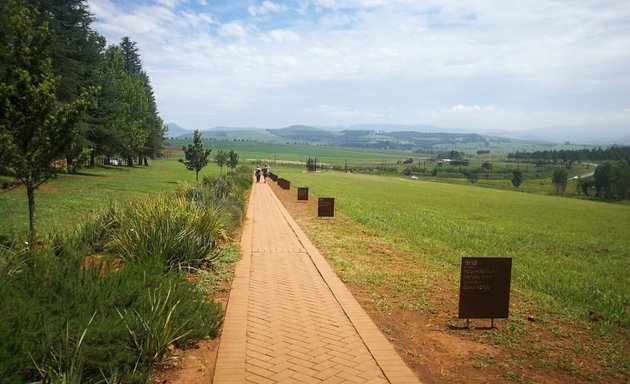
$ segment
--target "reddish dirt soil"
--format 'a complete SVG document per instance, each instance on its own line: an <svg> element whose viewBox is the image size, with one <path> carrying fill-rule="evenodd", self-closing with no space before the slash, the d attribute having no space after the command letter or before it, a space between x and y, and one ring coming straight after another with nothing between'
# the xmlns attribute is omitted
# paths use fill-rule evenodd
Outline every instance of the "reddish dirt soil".
<svg viewBox="0 0 630 384"><path fill-rule="evenodd" d="M170 356L163 364L156 367L153 371L149 379L149 383L159 383L198 384L207 384L212 382L220 338L212 340L203 340L194 347L185 350L174 348L170 349ZM229 293L222 293L214 298L220 302L225 310L227 304Z"/></svg>

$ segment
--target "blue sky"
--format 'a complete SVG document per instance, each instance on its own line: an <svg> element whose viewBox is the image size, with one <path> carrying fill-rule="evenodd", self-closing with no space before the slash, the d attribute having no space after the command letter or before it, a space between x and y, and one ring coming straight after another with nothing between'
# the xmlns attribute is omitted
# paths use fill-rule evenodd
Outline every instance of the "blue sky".
<svg viewBox="0 0 630 384"><path fill-rule="evenodd" d="M376 123L403 124L429 124L480 131L516 131L543 126L592 124L630 127L630 1L583 0L565 1L529 0L427 0L264 0L169 0L149 1L87 0L96 20L92 27L114 44L126 35L138 43L143 64L152 81L161 117L191 130L220 126L284 127L292 124L341 125Z"/></svg>

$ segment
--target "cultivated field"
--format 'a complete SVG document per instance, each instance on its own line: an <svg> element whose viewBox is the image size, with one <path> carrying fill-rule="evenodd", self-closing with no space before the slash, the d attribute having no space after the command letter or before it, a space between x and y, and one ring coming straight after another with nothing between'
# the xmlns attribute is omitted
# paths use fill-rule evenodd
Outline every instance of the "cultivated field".
<svg viewBox="0 0 630 384"><path fill-rule="evenodd" d="M232 149L240 155L240 159L247 162L258 161L272 164L277 161L296 161L304 163L308 157L317 157L319 163L342 166L347 159L349 165L378 164L385 162L390 165L406 159L411 155L409 151L384 151L356 148L342 148L312 145L291 145L244 141L203 140L204 147L211 148L215 151ZM166 140L172 146L182 146L192 142L180 139Z"/></svg>

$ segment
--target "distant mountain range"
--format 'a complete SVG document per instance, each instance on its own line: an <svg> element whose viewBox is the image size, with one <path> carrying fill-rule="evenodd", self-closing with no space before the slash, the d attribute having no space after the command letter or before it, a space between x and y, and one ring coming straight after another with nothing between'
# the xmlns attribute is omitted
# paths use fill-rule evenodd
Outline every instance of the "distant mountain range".
<svg viewBox="0 0 630 384"><path fill-rule="evenodd" d="M514 132L502 131L504 132L494 132L495 135L506 137L530 140L538 140L559 143L569 142L579 144L602 145L609 145L613 144L626 145L630 145L630 127L618 125L557 125L535 128L530 130Z"/></svg>
<svg viewBox="0 0 630 384"><path fill-rule="evenodd" d="M175 123L168 123L167 125L166 123L167 130L165 134L166 138L175 138L184 135L189 134L194 131L186 129L179 126Z"/></svg>
<svg viewBox="0 0 630 384"><path fill-rule="evenodd" d="M369 148L414 149L443 149L451 144L469 149L489 147L489 142L498 143L516 140L527 142L535 142L540 145L560 143L568 143L582 145L630 145L630 129L620 126L597 126L593 125L544 127L525 131L510 131L486 132L482 135L471 131L425 125L366 124L347 127L334 127L297 125L276 129L267 129L251 127L216 127L201 131L204 138L214 138L224 140L245 140L276 143L297 143ZM192 136L193 131L181 127L174 123L168 123L167 138L184 138Z"/></svg>

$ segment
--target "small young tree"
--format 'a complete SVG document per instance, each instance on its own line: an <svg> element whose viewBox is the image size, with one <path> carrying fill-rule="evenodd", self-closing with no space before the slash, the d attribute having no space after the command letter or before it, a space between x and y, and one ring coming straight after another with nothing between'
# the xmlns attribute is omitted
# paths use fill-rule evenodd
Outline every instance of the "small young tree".
<svg viewBox="0 0 630 384"><path fill-rule="evenodd" d="M521 170L519 169L514 169L512 173L512 177L511 182L514 187L517 188L522 184L523 179L523 175Z"/></svg>
<svg viewBox="0 0 630 384"><path fill-rule="evenodd" d="M220 166L220 174L222 174L222 170L224 166L228 163L229 159L229 153L225 151L221 150L220 150L214 155L214 159L216 163Z"/></svg>
<svg viewBox="0 0 630 384"><path fill-rule="evenodd" d="M238 163L239 157L238 153L235 152L231 149L228 153L228 158L227 165L230 169L234 170L236 167Z"/></svg>
<svg viewBox="0 0 630 384"><path fill-rule="evenodd" d="M467 178L470 183L473 184L477 182L479 177L478 174L479 173L471 172L467 172L466 175Z"/></svg>
<svg viewBox="0 0 630 384"><path fill-rule="evenodd" d="M567 185L568 172L566 168L562 167L559 167L555 169L552 179L552 183L555 185L556 190L556 194L564 193Z"/></svg>
<svg viewBox="0 0 630 384"><path fill-rule="evenodd" d="M58 101L56 92L60 79L53 74L50 53L50 34L46 24L36 25L37 13L35 9L16 2L9 2L8 22L0 38L0 43L3 47L0 54L0 62L3 68L0 74L0 172L11 175L25 185L28 199L30 240L31 246L35 246L37 239L35 199L35 191L38 187L56 174L58 170L53 164L55 160L62 159L71 145L76 133L76 123L98 90L91 88L71 104L63 104Z"/></svg>
<svg viewBox="0 0 630 384"><path fill-rule="evenodd" d="M202 168L203 168L208 164L209 160L209 156L212 150L210 149L206 150L203 146L200 132L197 130L195 130L193 136L193 144L190 144L186 147L182 147L183 152L184 150L185 159L179 159L185 165L188 170L195 171L196 175L196 180L198 183L198 174Z"/></svg>

